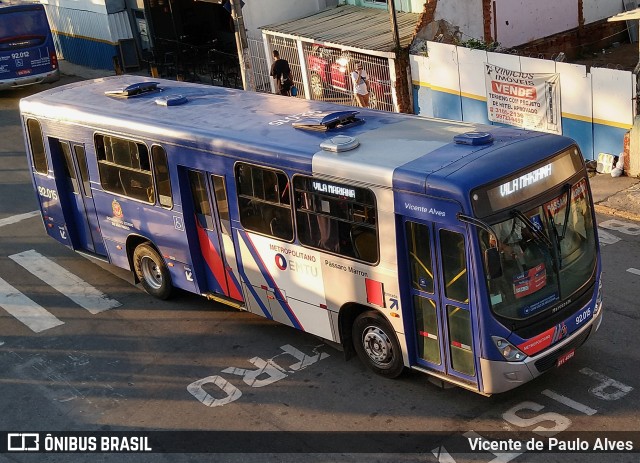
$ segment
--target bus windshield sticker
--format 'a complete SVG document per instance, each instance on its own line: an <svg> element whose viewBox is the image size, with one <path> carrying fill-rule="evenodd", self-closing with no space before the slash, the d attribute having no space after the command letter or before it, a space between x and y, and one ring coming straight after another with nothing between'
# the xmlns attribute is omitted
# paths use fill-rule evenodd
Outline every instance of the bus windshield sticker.
<svg viewBox="0 0 640 463"><path fill-rule="evenodd" d="M545 308L556 301L560 300L558 294L553 294L533 304L526 306L521 309L521 317L527 317Z"/></svg>
<svg viewBox="0 0 640 463"><path fill-rule="evenodd" d="M535 267L528 270L527 271L513 277L513 284L514 294L517 299L531 294L546 286L546 269L543 262Z"/></svg>

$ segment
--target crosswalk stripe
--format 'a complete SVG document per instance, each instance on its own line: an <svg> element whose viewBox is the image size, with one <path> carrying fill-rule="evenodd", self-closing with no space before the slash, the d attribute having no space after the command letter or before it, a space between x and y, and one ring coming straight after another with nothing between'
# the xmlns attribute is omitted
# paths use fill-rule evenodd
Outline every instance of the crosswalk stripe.
<svg viewBox="0 0 640 463"><path fill-rule="evenodd" d="M96 314L113 308L121 306L120 302L110 298L74 274L54 262L43 256L34 250L28 250L8 257L14 261L34 275L87 310L92 314Z"/></svg>
<svg viewBox="0 0 640 463"><path fill-rule="evenodd" d="M2 226L9 225L20 222L20 221L40 215L40 210L26 213L16 215L0 219L0 227Z"/></svg>
<svg viewBox="0 0 640 463"><path fill-rule="evenodd" d="M16 289L0 277L0 307L4 308L7 312L19 320L36 333L64 324L64 322L60 320L41 306Z"/></svg>

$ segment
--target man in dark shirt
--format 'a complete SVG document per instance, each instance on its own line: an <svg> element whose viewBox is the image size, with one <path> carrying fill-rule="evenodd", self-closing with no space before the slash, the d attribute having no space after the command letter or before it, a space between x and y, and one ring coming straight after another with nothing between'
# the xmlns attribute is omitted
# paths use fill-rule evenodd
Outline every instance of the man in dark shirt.
<svg viewBox="0 0 640 463"><path fill-rule="evenodd" d="M288 61L284 59L281 59L278 51L274 49L273 54L274 61L269 75L275 79L276 89L277 93L285 96L289 96L292 83L290 79L290 69Z"/></svg>

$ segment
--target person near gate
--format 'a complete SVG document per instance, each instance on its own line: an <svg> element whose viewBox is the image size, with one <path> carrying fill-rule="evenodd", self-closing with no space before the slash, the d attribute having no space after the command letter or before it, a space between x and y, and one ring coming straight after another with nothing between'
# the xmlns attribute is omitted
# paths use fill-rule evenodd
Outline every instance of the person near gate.
<svg viewBox="0 0 640 463"><path fill-rule="evenodd" d="M369 95L368 84L367 80L369 76L363 68L362 63L358 62L355 65L355 70L350 74L353 86L354 95L356 99L358 106L363 107L369 107Z"/></svg>
<svg viewBox="0 0 640 463"><path fill-rule="evenodd" d="M270 75L275 80L276 92L281 95L289 96L292 83L290 76L291 71L287 60L280 58L279 51L274 49L273 54L274 61L271 68Z"/></svg>

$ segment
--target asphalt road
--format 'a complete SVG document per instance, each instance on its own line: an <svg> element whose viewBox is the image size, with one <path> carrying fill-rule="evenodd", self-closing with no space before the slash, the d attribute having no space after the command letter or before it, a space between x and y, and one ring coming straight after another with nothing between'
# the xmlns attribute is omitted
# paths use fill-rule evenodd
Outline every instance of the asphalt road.
<svg viewBox="0 0 640 463"><path fill-rule="evenodd" d="M157 301L129 282L127 273L85 259L46 237L39 216L21 217L37 209L26 161L17 109L19 97L41 90L36 87L0 94L0 282L14 289L12 301L19 306L27 298L51 314L50 324L35 331L5 308L0 306L0 432L117 431L165 431L158 439L185 441L185 454L45 454L0 453L0 462L44 461L59 462L105 461L176 462L205 461L253 462L272 461L311 462L338 461L503 462L568 462L637 461L638 454L563 451L560 445L581 447L580 440L608 437L640 447L640 376L637 371L640 355L637 341L640 288L640 226L604 216L599 216L604 270L604 320L600 331L565 365L514 391L487 398L456 388L439 388L421 374L409 372L397 380L386 380L371 373L355 359L345 362L341 353L316 338L244 312L217 305L185 292L168 301ZM55 288L21 264L26 256L36 256L42 267L70 279L78 277L87 285L86 294L100 294L110 307L93 314L59 288ZM557 453L538 453L529 449L494 449L486 447L460 454L469 438L484 437L527 436L525 443L545 432L558 440ZM219 433L175 435L181 431L215 431ZM212 453L194 455L193 448L205 448Z"/></svg>

